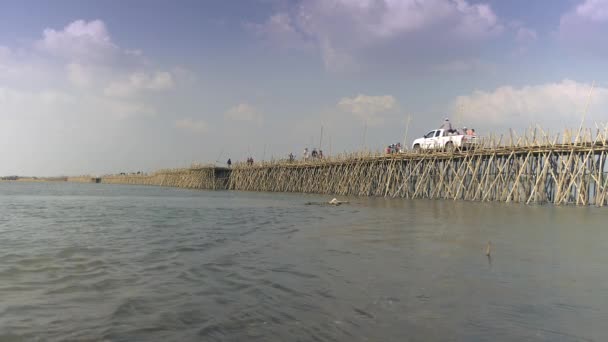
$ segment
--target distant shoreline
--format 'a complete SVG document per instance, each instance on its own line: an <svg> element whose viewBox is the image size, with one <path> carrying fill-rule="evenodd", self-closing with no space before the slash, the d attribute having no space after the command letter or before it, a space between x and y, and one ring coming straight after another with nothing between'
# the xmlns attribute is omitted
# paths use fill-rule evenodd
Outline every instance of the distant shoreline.
<svg viewBox="0 0 608 342"><path fill-rule="evenodd" d="M68 177L23 177L11 178L5 177L0 179L0 182L66 182L68 181Z"/></svg>

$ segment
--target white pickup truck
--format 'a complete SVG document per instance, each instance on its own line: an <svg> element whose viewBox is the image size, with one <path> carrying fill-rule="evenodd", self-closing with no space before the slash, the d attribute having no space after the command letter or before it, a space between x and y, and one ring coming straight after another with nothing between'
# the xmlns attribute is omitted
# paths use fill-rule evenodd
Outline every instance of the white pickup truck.
<svg viewBox="0 0 608 342"><path fill-rule="evenodd" d="M477 143L477 137L473 135L459 134L448 133L447 130L441 129L437 129L429 132L423 137L414 140L412 147L416 152L425 149L436 149L451 152L457 149L461 149L462 150L474 147Z"/></svg>

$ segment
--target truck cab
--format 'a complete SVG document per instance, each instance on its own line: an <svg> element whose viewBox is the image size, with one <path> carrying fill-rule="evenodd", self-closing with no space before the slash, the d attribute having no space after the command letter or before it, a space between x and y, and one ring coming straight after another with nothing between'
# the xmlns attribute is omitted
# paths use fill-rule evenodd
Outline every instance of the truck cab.
<svg viewBox="0 0 608 342"><path fill-rule="evenodd" d="M441 143L440 139L438 139L448 133L446 132L442 129L436 129L438 130L433 130L427 133L422 139L417 139L422 141L420 141L421 148L426 149L430 149L439 148Z"/></svg>

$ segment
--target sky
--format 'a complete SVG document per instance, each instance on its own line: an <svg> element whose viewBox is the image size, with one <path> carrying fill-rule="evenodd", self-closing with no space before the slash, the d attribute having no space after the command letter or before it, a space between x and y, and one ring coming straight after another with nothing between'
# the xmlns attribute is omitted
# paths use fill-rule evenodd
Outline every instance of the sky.
<svg viewBox="0 0 608 342"><path fill-rule="evenodd" d="M474 127L480 136L537 127L552 133L583 125L594 128L608 121L608 0L249 0L237 1L211 0L3 1L0 15L0 175L54 176L144 171L202 163L223 164L228 160L285 158L290 152L300 156L304 147L323 149L325 155L366 149L379 150L388 144L412 140L439 126L446 116L457 126Z"/></svg>

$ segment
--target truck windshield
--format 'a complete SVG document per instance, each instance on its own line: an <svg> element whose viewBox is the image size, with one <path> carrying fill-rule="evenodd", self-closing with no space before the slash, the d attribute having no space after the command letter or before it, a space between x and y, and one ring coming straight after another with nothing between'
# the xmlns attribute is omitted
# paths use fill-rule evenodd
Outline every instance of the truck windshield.
<svg viewBox="0 0 608 342"><path fill-rule="evenodd" d="M435 131L430 131L432 132L426 133L428 134L423 137L425 138L430 138L434 137L435 133Z"/></svg>

